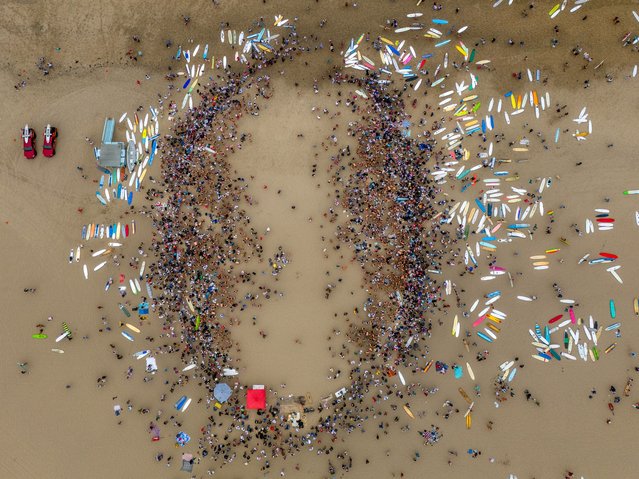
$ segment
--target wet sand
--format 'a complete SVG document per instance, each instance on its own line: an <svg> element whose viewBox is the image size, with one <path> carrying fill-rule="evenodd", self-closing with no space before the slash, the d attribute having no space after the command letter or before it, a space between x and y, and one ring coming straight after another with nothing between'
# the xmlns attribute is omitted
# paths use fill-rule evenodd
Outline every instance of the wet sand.
<svg viewBox="0 0 639 479"><path fill-rule="evenodd" d="M482 395L476 400L471 431L465 428L462 414L466 406L456 388L472 391L473 382L434 374L406 374L407 381L441 389L435 396L411 401L415 422L398 410L399 422L377 441L377 420L368 420L366 432L340 436L336 449L348 450L354 465L348 476L418 477L426 472L440 477L508 477L559 477L567 469L585 477L601 477L611 473L630 478L636 464L626 457L634 426L633 393L616 407L614 417L608 409L610 384L621 391L637 362L629 356L636 333L631 302L638 285L633 277L634 202L620 193L637 186L628 181L633 170L632 118L634 79L628 79L634 59L618 40L635 25L627 4L606 8L589 3L581 10L590 17L564 14L558 18L560 45L551 50L552 23L544 10L521 20L521 7L480 8L463 4L459 24L471 24L469 39L498 37L499 41L480 50L483 58L492 58L495 72L481 74L483 98L527 87L528 82L514 80L510 74L528 65L546 72L552 100L567 105L572 119L585 104L596 127L591 138L580 144L563 132L559 147L545 153L533 139L527 162L516 165L521 187L531 178L554 176L554 186L544 194L546 208L557 212L552 235L545 235L543 220L533 240L498 246L499 264L524 275L515 277L515 287L497 306L510 314L486 361L477 362L450 333L452 313L435 316L429 356L447 363L471 361ZM155 445L145 430L150 417L135 414L135 408L159 408L160 378L145 384L138 368L132 380L124 379L127 366L142 367L129 355L139 349L116 334L121 316L114 296L104 296L102 277L84 282L78 265L67 262L68 249L77 246L82 225L94 220L117 221L127 209L112 205L106 212L93 198L98 173L86 137L99 139L103 118L150 104L167 89L163 74L177 43L216 41L218 21L227 20L240 30L257 16L277 12L300 16L298 31L312 32L321 18L331 18L319 36L345 42L368 28L373 34L386 17L403 18L415 5L395 2L346 8L335 2L294 12L289 5L256 4L239 14L227 3L201 11L162 11L135 21L120 18L121 2L83 17L56 13L38 2L23 8L6 40L24 39L14 55L3 59L0 92L4 100L1 193L3 217L0 231L6 328L2 338L0 379L7 398L4 416L9 432L0 443L6 452L0 470L6 477L187 477L178 471L180 450L174 449L170 435ZM343 333L330 342L339 348L348 325L339 317L364 301L359 267L329 249L329 259L322 253L334 231L322 216L333 201L327 180L328 154L317 147L331 132L332 120L317 120L310 107L330 103L323 93L332 88L323 78L318 96L312 93L312 79L324 71L319 60L304 70L296 60L273 85L274 94L258 118L242 118L242 128L252 134L252 142L230 159L241 176L255 175L248 189L256 204L245 206L260 233L270 228L263 244L268 255L281 245L291 261L271 284L285 295L268 300L258 311L247 310L232 334L242 350L239 366L243 384L263 383L285 394L310 395L315 401L349 383L344 377L329 381L330 368L347 370L344 360L332 356L325 339L335 328ZM550 285L555 282L581 305L579 316L591 315L608 325L608 299L615 298L624 328L616 349L598 362L536 363L527 330L561 312ZM56 158L25 161L20 153L17 130L27 121L37 130L39 146L45 121L53 121L61 133ZM272 477L284 468L288 477L328 477L325 457L305 452L283 461L273 461ZM513 383L517 396L494 408L491 384L499 363L518 356L525 365ZM569 226L594 217L593 208L610 208L618 220L614 231L578 237ZM623 286L598 267L575 264L586 252L613 251L621 256ZM502 279L486 284L451 274L468 303L495 289L511 289ZM151 226L147 217L135 215L138 231L124 247L125 257L134 255L138 241L151 242ZM182 425L194 438L209 412L195 405L183 416ZM532 271L528 257L559 246L562 254L551 257L550 271ZM435 423L445 434L439 444L425 449L415 431ZM70 323L76 339L64 343L64 355L49 352L62 321ZM217 473L223 477L258 477L260 463L245 467L237 461ZM578 43L594 57L594 64L607 59L600 71L580 70L585 61L569 52ZM550 143L556 126L574 129L574 123L547 115L538 122ZM135 407L118 426L112 405L131 399ZM434 414L448 399L463 411L446 420ZM32 66L44 54L57 65L46 78ZM518 120L502 129L509 141L526 134ZM122 61L128 48L141 48L145 53L138 62ZM160 449L174 458L171 469L152 460ZM31 338L37 323L46 324L47 344ZM160 368L181 366L173 357L157 355ZM24 90L15 90L22 69L32 72ZM154 317L143 333L157 336L161 325ZM540 300L530 304L516 301L515 294L536 295ZM192 383L182 392L199 399L204 394ZM101 316L106 316L114 332L100 334ZM542 403L540 408L523 398L526 387ZM108 343L116 343L126 359L116 361ZM327 302L323 288L342 278ZM28 361L30 373L22 376L14 363ZM525 40L526 47L506 45L508 37ZM95 378L107 374L107 386L96 390ZM483 455L473 460L466 453L467 448L481 449ZM206 477L205 462L194 469L195 477ZM52 18L48 29L29 18ZM88 67L106 58L113 63L107 67ZM186 29L179 17L185 13L193 19ZM499 156L520 158L503 146ZM511 32L508 22L517 22L523 33ZM139 47L129 39L134 33L143 37ZM615 15L623 16L621 27L611 23ZM164 49L164 38L173 39L172 49ZM331 64L342 62L338 47ZM612 73L616 80L607 84L604 73ZM454 17L447 4L441 16ZM587 399L592 387L598 391L593 400ZM173 397L162 408L172 409ZM581 88L588 77L593 86ZM157 163L150 175L159 176ZM259 325L249 324L254 313ZM571 245L560 245L562 235ZM22 292L36 287L35 295ZM422 458L412 462L416 450Z"/></svg>

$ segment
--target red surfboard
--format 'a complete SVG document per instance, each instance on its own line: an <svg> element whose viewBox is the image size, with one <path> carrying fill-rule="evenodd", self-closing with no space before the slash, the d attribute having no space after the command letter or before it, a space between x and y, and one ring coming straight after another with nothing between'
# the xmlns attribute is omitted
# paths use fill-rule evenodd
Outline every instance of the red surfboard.
<svg viewBox="0 0 639 479"><path fill-rule="evenodd" d="M549 320L549 324L552 324L556 322L563 317L563 314L560 314L554 317Z"/></svg>

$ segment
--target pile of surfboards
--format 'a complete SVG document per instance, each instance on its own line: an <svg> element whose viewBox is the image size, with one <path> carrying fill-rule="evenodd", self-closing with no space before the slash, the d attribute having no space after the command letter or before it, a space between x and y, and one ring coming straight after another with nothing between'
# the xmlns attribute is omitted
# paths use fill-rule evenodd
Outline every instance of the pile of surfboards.
<svg viewBox="0 0 639 479"><path fill-rule="evenodd" d="M178 76L186 77L181 89L186 90L181 106L182 110L188 105L189 109L193 109L193 101L192 94L206 68L206 62L210 61L212 69L220 66L225 70L228 66L227 56L223 55L219 64L217 63L214 54L209 58L209 44L205 45L202 55L203 62L196 65L191 63L198 55L200 48L199 43L192 51L179 48L174 58L179 60L182 56L186 63L184 72L178 72ZM252 49L257 52L275 52L275 47L270 43L278 38L280 34L272 34L269 29L262 28L258 33L247 35L242 31L220 29L220 40L222 44L226 43L232 46L243 47L234 53L234 61L247 65L248 61L246 56ZM275 17L274 27L294 28L288 24L289 20L279 15Z"/></svg>
<svg viewBox="0 0 639 479"><path fill-rule="evenodd" d="M597 231L612 231L614 228L615 218L610 217L610 209L598 208L594 210L595 212L595 221L597 224ZM585 232L588 234L594 233L595 229L594 227L594 223L591 219L587 218L585 224Z"/></svg>
<svg viewBox="0 0 639 479"><path fill-rule="evenodd" d="M500 331L502 322L507 319L507 314L494 308L492 305L485 307L477 316L475 320L472 324L473 329L474 328L484 327L482 331L477 330L476 333L478 337L487 342L491 343L497 339L497 335Z"/></svg>
<svg viewBox="0 0 639 479"><path fill-rule="evenodd" d="M587 123L587 131L581 132L578 128L573 135L578 141L585 141L587 137L591 134L593 130L592 125L592 121L588 119L589 114L587 112L587 107L583 107L578 117L578 118L573 119L573 122L580 124Z"/></svg>
<svg viewBox="0 0 639 479"><path fill-rule="evenodd" d="M270 29L262 28L258 33L247 35L242 31L238 32L230 29L220 29L220 42L230 44L228 45L242 47L240 51L236 51L234 55L234 61L244 64L250 62L245 55L253 51L257 53L274 53L276 49L272 42L281 36L280 35L271 33ZM294 29L294 25L289 23L289 19L285 19L282 15L275 15L273 26L276 27ZM221 64L225 70L228 65L227 57L223 56ZM212 60L212 67L216 66L214 56ZM206 59L207 48L205 51L204 59Z"/></svg>
<svg viewBox="0 0 639 479"><path fill-rule="evenodd" d="M619 337L621 322L614 322L616 315L616 309L614 300L610 300L610 314L613 322L606 327L602 326L590 315L587 322L581 318L577 318L573 309L574 300L562 299L562 304L569 304L568 317L564 319L564 314L558 314L548 320L548 324L542 330L539 324L535 324L534 331L530 328L529 332L532 339L532 344L536 349L536 353L531 356L542 362L560 361L564 358L571 360L577 360L576 355L584 361L598 361L601 357L599 342L603 333L613 333ZM603 351L604 356L615 349L616 343L612 341ZM559 333L559 341L554 341L552 337L555 333Z"/></svg>
<svg viewBox="0 0 639 479"><path fill-rule="evenodd" d="M402 75L405 81L416 81L413 87L416 91L421 85L423 79L417 73L425 72L424 67L429 59L434 57L433 53L418 55L413 45L405 45L405 41L393 41L384 37L380 37L384 47L378 51L382 65L379 69L373 60L360 52L359 47L366 34L362 33L358 39L351 39L351 43L344 53L344 64L346 68L373 71L378 70L383 73L388 74L396 73ZM459 41L455 45L457 51L463 56L465 61L474 63L476 53L474 49L469 50L458 37L469 27L465 26L454 31L443 32L434 27L428 28L423 37L437 40L433 48L439 48L451 44L452 38L441 40L443 35L453 36ZM435 70L431 86L434 87L443 82L448 75L438 78L439 72L448 68L449 60L449 55L447 51L443 55L442 61ZM409 26L397 28L394 33L401 33L425 29L424 23L413 23ZM446 25L449 21L442 19L431 19L432 23L436 25ZM476 83L475 75L470 74L472 89ZM409 18L416 18L422 14L409 14ZM480 65L490 61L476 62Z"/></svg>
<svg viewBox="0 0 639 479"><path fill-rule="evenodd" d="M509 383L513 381L517 373L518 367L515 360L509 360L504 362L499 366L499 370L498 375L501 379L501 380Z"/></svg>

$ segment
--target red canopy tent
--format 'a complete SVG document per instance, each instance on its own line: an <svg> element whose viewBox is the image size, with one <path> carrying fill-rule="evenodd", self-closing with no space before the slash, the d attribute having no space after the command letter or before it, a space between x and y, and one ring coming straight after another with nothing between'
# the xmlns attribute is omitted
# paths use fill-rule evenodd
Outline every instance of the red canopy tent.
<svg viewBox="0 0 639 479"><path fill-rule="evenodd" d="M247 409L253 409L257 410L266 408L266 392L263 387L259 389L252 388L247 390L247 396L246 405Z"/></svg>

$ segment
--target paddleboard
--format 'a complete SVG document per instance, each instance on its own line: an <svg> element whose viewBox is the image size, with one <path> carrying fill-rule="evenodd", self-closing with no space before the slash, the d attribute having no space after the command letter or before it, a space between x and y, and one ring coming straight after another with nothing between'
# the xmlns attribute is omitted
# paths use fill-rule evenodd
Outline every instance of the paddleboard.
<svg viewBox="0 0 639 479"><path fill-rule="evenodd" d="M197 367L196 364L190 364L188 365L181 370L184 372L185 372L193 369Z"/></svg>
<svg viewBox="0 0 639 479"><path fill-rule="evenodd" d="M45 339L49 336L46 334L42 334L42 333L40 334L34 334L33 333L32 338L37 339Z"/></svg>

